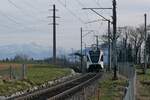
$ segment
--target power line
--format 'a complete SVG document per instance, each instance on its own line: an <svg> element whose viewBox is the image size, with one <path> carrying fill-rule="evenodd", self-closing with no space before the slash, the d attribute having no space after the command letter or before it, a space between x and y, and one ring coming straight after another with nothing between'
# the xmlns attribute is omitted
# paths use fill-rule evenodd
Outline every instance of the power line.
<svg viewBox="0 0 150 100"><path fill-rule="evenodd" d="M5 17L10 21L16 24L20 24L19 23L15 21L15 20L11 18L3 12L1 11L0 10L0 14Z"/></svg>
<svg viewBox="0 0 150 100"><path fill-rule="evenodd" d="M10 0L7 0L8 2L18 9L22 9L15 4L15 3Z"/></svg>
<svg viewBox="0 0 150 100"><path fill-rule="evenodd" d="M76 0L76 1L82 8L86 6L79 0ZM89 20L89 17L88 12L85 12L86 16L87 14L86 19ZM84 24L85 24L85 23L84 22Z"/></svg>
<svg viewBox="0 0 150 100"><path fill-rule="evenodd" d="M4 17L5 18L6 18L13 23L15 23L15 24L20 26L24 28L29 28L27 29L33 30L33 28L25 26L21 23L16 21L16 19L15 18L11 16L11 17L6 14L2 11L0 9L0 15Z"/></svg>
<svg viewBox="0 0 150 100"><path fill-rule="evenodd" d="M31 8L37 10L33 5L26 1L24 1L25 4Z"/></svg>
<svg viewBox="0 0 150 100"><path fill-rule="evenodd" d="M41 13L42 12L36 9L38 8L32 5L32 4L27 1L23 1L27 6L35 10L36 10L36 11Z"/></svg>
<svg viewBox="0 0 150 100"><path fill-rule="evenodd" d="M11 0L7 0L11 5L13 5L15 8L18 9L22 14L25 14L26 16L30 16L35 18L35 15L32 14L24 13L24 9L22 9L20 6L16 5L16 3L12 2ZM33 28L30 27L27 27L28 28L33 30ZM30 22L25 20L25 19L24 22ZM42 20L38 18L37 20ZM16 24L21 24L21 23L16 23ZM26 4L27 4L27 1ZM33 8L33 7L32 8ZM31 15L32 15L32 16ZM13 19L14 19L14 18ZM17 19L18 20L18 19ZM22 20L23 20L23 19ZM15 21L14 21L15 22ZM26 27L26 26L25 26Z"/></svg>
<svg viewBox="0 0 150 100"><path fill-rule="evenodd" d="M10 26L4 24L0 24L1 27L8 29L10 29Z"/></svg>
<svg viewBox="0 0 150 100"><path fill-rule="evenodd" d="M68 12L76 18L79 19L77 20L84 24L85 22L73 12L68 8L64 5L66 4L62 4L64 3L59 0L57 0L62 6L68 10Z"/></svg>
<svg viewBox="0 0 150 100"><path fill-rule="evenodd" d="M95 0L95 3L100 7L102 7L98 1L99 0Z"/></svg>
<svg viewBox="0 0 150 100"><path fill-rule="evenodd" d="M85 10L90 10L97 14L99 16L103 18L104 20L109 21L109 20L102 15L100 14L96 11L94 10L97 9L113 9L111 8L81 8Z"/></svg>
<svg viewBox="0 0 150 100"><path fill-rule="evenodd" d="M78 0L75 1L82 7L85 7L85 5Z"/></svg>
<svg viewBox="0 0 150 100"><path fill-rule="evenodd" d="M33 14L25 13L25 10L23 9L15 3L10 0L7 0L8 2L21 12L21 13L27 15L25 16L30 16L35 18L35 15Z"/></svg>
<svg viewBox="0 0 150 100"><path fill-rule="evenodd" d="M102 8L104 8L100 5L99 0L95 0L95 2L97 5L98 6ZM100 9L101 13L102 14L103 14L103 10L105 9Z"/></svg>
<svg viewBox="0 0 150 100"><path fill-rule="evenodd" d="M86 17L88 21L90 20L89 13L88 12L86 13ZM88 29L88 27L91 27L91 24L88 24L86 25ZM85 25L87 22L86 22ZM88 26L87 25L88 25Z"/></svg>

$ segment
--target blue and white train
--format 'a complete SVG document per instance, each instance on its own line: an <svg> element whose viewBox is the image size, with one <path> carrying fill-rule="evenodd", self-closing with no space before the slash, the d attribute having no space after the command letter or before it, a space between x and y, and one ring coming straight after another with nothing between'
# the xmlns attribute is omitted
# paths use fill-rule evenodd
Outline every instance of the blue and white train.
<svg viewBox="0 0 150 100"><path fill-rule="evenodd" d="M92 48L92 49L88 51L86 55L86 59L87 67L86 68L87 72L98 72L103 71L104 67L104 63L103 65L104 62L103 61L104 57L103 59L103 54L102 50L101 50L98 48Z"/></svg>

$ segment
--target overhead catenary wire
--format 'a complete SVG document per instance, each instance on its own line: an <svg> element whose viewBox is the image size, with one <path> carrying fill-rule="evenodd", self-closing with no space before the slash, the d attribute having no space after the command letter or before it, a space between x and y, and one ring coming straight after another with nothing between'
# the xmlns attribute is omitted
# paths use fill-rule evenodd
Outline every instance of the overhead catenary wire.
<svg viewBox="0 0 150 100"><path fill-rule="evenodd" d="M98 0L95 0L95 3L98 5L96 6L102 7L99 2Z"/></svg>
<svg viewBox="0 0 150 100"><path fill-rule="evenodd" d="M6 19L13 23L13 24L20 25L20 23L18 22L13 18L9 16L2 11L0 9L0 15L4 17ZM2 24L0 26L4 27L5 28L9 29L12 28L8 25ZM14 28L13 27L13 29L14 29Z"/></svg>
<svg viewBox="0 0 150 100"><path fill-rule="evenodd" d="M75 1L82 7L85 7L85 5L78 0Z"/></svg>
<svg viewBox="0 0 150 100"><path fill-rule="evenodd" d="M20 10L21 13L26 15L29 16L34 17L35 20L35 15L33 13L31 14L32 13L28 14L30 13L25 13L26 11L21 7L17 5L13 0L13 2L10 0L6 0L17 9ZM28 2L26 1L24 1L25 4L31 8L34 9L39 12L35 7ZM31 11L31 10L30 9L30 11ZM39 20L39 19L38 18L38 20Z"/></svg>
<svg viewBox="0 0 150 100"><path fill-rule="evenodd" d="M71 13L74 17L78 19L78 21L82 22L81 23L85 22L83 19L85 18L82 18L79 16L77 14L67 7L65 7L67 6L63 3L60 4L67 9L69 13ZM13 7L17 7L15 8L22 10L20 11L24 10L21 6L17 4L12 0L7 0L13 5L15 6ZM79 1L80 5L84 6L84 4L80 1L82 0L76 0ZM19 23L17 22L18 24L22 24L19 22ZM63 1L58 0L61 2ZM29 6L31 6L30 4ZM24 13L23 11L22 13ZM11 17L10 16L10 18L11 18ZM16 20L15 19L15 21L16 21ZM17 21L18 21L18 20L17 19Z"/></svg>
<svg viewBox="0 0 150 100"><path fill-rule="evenodd" d="M33 5L26 1L23 1L27 6L37 11L38 11Z"/></svg>
<svg viewBox="0 0 150 100"><path fill-rule="evenodd" d="M32 8L36 10L38 9L35 7L35 5L34 7L32 3L30 3L26 0L23 2L25 3Z"/></svg>
<svg viewBox="0 0 150 100"><path fill-rule="evenodd" d="M76 1L81 7L85 7L85 6L80 0L76 0ZM97 0L95 0L96 4L100 7L102 7ZM88 18L88 22L89 21L89 17L88 14L86 14ZM88 25L92 24L87 22L84 24L90 24ZM101 21L101 19L98 19L98 21ZM95 19L94 22L96 21ZM101 11L102 11L102 10L101 9Z"/></svg>
<svg viewBox="0 0 150 100"><path fill-rule="evenodd" d="M0 28L3 28L1 27L8 29L12 28L8 25L4 24L0 24Z"/></svg>
<svg viewBox="0 0 150 100"><path fill-rule="evenodd" d="M89 22L89 24L86 24L87 22L84 23L87 29L88 29L92 26ZM88 12L86 14L88 22L90 19L89 14Z"/></svg>
<svg viewBox="0 0 150 100"><path fill-rule="evenodd" d="M79 0L76 0L76 1L82 8L86 6ZM87 17L85 17L89 20L88 12L86 13Z"/></svg>
<svg viewBox="0 0 150 100"><path fill-rule="evenodd" d="M40 13L43 11L40 11L36 8L38 7L36 7L31 3L30 3L26 0L23 1L25 4L26 5L31 8Z"/></svg>
<svg viewBox="0 0 150 100"><path fill-rule="evenodd" d="M10 0L7 0L9 3L19 10L23 13L22 11L24 10L19 6L15 4L15 3Z"/></svg>
<svg viewBox="0 0 150 100"><path fill-rule="evenodd" d="M66 4L62 4L64 3L59 0L57 0L63 7L67 9L69 13L77 19L79 19L77 20L84 24L85 22L79 17L71 10L64 5Z"/></svg>
<svg viewBox="0 0 150 100"><path fill-rule="evenodd" d="M12 18L11 18L2 11L0 9L0 15L4 16L6 18L10 21L16 24L19 24L17 21Z"/></svg>
<svg viewBox="0 0 150 100"><path fill-rule="evenodd" d="M31 16L31 17L34 17L35 20L35 16L33 14L31 15L32 14L24 13L25 12L24 9L22 9L23 8L17 5L14 1L13 2L11 0L7 0L10 4L13 5L15 8L18 9L22 14L25 14L26 16ZM21 24L22 25L22 23L19 22L16 22L16 20L14 20L15 18L11 18L11 21L13 19L13 22L17 24ZM23 26L24 28L29 28L29 29L36 30L30 27L27 27L27 26ZM30 22L26 20L20 19L23 20L24 22ZM10 17L7 16L10 19ZM40 19L38 19L39 21ZM32 8L34 8L32 7ZM5 15L6 16L6 15ZM18 20L18 19L17 19Z"/></svg>
<svg viewBox="0 0 150 100"><path fill-rule="evenodd" d="M17 9L23 14L26 16L30 16L34 18L35 20L35 15L32 13L33 14L29 13L31 14L27 13L26 12L22 7L21 7L17 5L14 1L8 0L7 1Z"/></svg>
<svg viewBox="0 0 150 100"><path fill-rule="evenodd" d="M11 16L11 17L6 14L2 11L0 9L0 15L7 19L11 22L15 24L21 26L19 27L27 28L31 30L33 30L33 28L25 26L21 23L17 21L16 20L15 18Z"/></svg>
<svg viewBox="0 0 150 100"><path fill-rule="evenodd" d="M25 25L24 22L27 22L28 24L29 21L22 19L21 18L23 17L19 17L20 20L17 20L19 19L15 16L10 15L6 13L1 10L0 9L0 14L3 18L4 16L4 19L6 19L13 24L16 24L14 25L9 25L5 23L6 24L2 23L0 25L2 30L3 28L10 29L8 30L12 32L12 29L15 33L15 31L19 31L20 30L21 31L22 30L26 31L24 30L31 31L36 31L38 30L34 27L29 25ZM10 4L17 9L20 10L21 13L24 14L24 10L23 12L24 8L23 10L22 7L18 6L15 2L14 4L14 0L13 3L11 0L7 0L9 3ZM13 26L18 26L14 28Z"/></svg>
<svg viewBox="0 0 150 100"><path fill-rule="evenodd" d="M33 11L31 12L43 13L44 11L37 10L39 9L36 7L31 3L30 3L26 0L22 2L26 3L24 4L26 5L35 11ZM47 21L44 19L38 19L38 21L42 21L40 22ZM45 11L46 11L46 10L45 9ZM44 17L45 17L45 16L44 15Z"/></svg>
<svg viewBox="0 0 150 100"><path fill-rule="evenodd" d="M79 1L81 0L76 0L76 1L82 8L85 7L83 3L81 2ZM100 7L102 6L96 1L96 4ZM104 23L100 23L100 28L99 29L103 28L102 27L102 24ZM89 24L90 25L92 23L84 23L88 25ZM98 19L98 21L103 21L100 19ZM85 36L89 34L88 32L86 35L85 33ZM95 23L97 20L94 20ZM97 33L98 35L98 30ZM101 9L101 11L102 11L102 10ZM88 14L87 13L87 15L88 15ZM88 19L89 21L89 18ZM95 32L94 33L95 35Z"/></svg>
<svg viewBox="0 0 150 100"><path fill-rule="evenodd" d="M13 2L11 0L7 0L8 2L18 9L22 9L18 6Z"/></svg>
<svg viewBox="0 0 150 100"><path fill-rule="evenodd" d="M80 0L76 0L76 1L81 7L85 7L85 6ZM103 7L99 4L98 0L95 0L96 4L100 7L102 8ZM102 21L102 19L97 19L99 20L94 20L94 22L98 21ZM102 28L101 25L103 25L103 22L101 22L100 25L100 30ZM91 22L89 23L84 23L87 24L93 23ZM103 11L103 9L100 10ZM88 17L88 19L89 19L89 18Z"/></svg>
<svg viewBox="0 0 150 100"><path fill-rule="evenodd" d="M76 0L76 1L82 8L85 7L86 7L80 0ZM89 13L87 12L85 12L86 18L84 19L87 19L88 22L90 19L89 16ZM86 24L87 22L83 23L87 26L86 27L88 30L88 26L86 25L89 25L90 28L92 26L89 24Z"/></svg>

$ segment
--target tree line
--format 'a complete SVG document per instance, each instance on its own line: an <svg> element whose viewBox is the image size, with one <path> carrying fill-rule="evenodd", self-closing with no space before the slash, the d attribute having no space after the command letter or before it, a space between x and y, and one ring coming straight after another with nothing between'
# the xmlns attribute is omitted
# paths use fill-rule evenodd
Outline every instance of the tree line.
<svg viewBox="0 0 150 100"><path fill-rule="evenodd" d="M144 48L145 44L146 44L146 48L147 56L146 54L148 62L150 62L150 34L148 34L146 43L144 41L145 40L145 36L144 25L141 25L137 27L128 26L122 27L118 27L117 34L117 54L118 62L133 62L135 64L140 64L144 63ZM108 43L108 35L103 35L101 39L106 43ZM111 38L113 34L112 33L111 31L111 35L110 39L112 44L112 38ZM150 26L149 24L148 28Z"/></svg>

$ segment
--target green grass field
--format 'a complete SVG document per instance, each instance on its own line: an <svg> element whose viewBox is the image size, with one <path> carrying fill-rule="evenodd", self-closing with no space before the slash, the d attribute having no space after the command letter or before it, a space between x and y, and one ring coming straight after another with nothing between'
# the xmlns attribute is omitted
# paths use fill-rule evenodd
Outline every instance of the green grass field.
<svg viewBox="0 0 150 100"><path fill-rule="evenodd" d="M148 69L146 74L144 74L146 75L142 74L142 69L138 69L137 72L137 100L150 100L150 69Z"/></svg>
<svg viewBox="0 0 150 100"><path fill-rule="evenodd" d="M53 66L50 67L50 68L46 66L35 66L33 67L29 67L28 70L27 74L27 78L33 82L33 83L38 85L42 83L46 82L50 80L55 80L53 79L59 78L63 76L69 75L71 71L69 70L71 69L61 68L56 68Z"/></svg>
<svg viewBox="0 0 150 100"><path fill-rule="evenodd" d="M35 64L37 65L28 65L27 72L27 79L23 80L16 80L18 81L13 80L9 81L11 80L2 80L1 78L0 83L0 94L1 96L5 95L9 95L18 91L24 90L26 89L34 86L41 85L41 84L46 82L52 80L68 75L71 73L71 70L66 68L61 68L54 66L46 64L39 65Z"/></svg>
<svg viewBox="0 0 150 100"><path fill-rule="evenodd" d="M128 82L126 78L121 77L120 76L118 80L112 80L112 78L113 74L107 73L104 75L104 80L100 81L99 87L100 95L99 93L100 100L122 100L124 93L124 89L127 84L127 82ZM97 100L97 98L95 97L90 100Z"/></svg>

